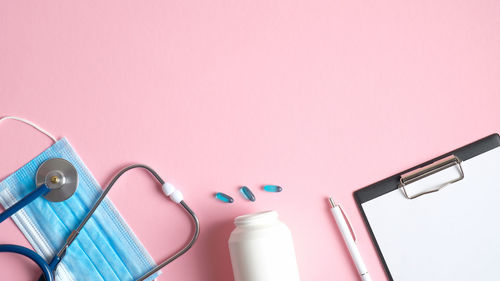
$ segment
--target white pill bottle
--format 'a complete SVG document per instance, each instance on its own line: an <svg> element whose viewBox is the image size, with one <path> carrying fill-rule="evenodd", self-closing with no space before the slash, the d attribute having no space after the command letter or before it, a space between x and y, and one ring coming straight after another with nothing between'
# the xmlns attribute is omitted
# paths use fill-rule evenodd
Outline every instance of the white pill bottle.
<svg viewBox="0 0 500 281"><path fill-rule="evenodd" d="M236 217L235 222L236 227L231 234L229 240L229 248L235 281L300 281L298 269L292 237L290 230L285 224L278 219L278 213L274 211L268 211Z"/></svg>

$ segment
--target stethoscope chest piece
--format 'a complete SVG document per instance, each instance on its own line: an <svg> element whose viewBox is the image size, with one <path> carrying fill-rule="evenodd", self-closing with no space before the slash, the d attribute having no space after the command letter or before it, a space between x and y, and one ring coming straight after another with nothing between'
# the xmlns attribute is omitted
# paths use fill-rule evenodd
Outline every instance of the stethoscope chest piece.
<svg viewBox="0 0 500 281"><path fill-rule="evenodd" d="M60 158L52 158L41 164L36 173L36 187L40 186L44 184L50 189L48 193L43 196L48 200L54 202L60 202L66 200L74 194L78 185L78 176L75 167L67 160Z"/></svg>
<svg viewBox="0 0 500 281"><path fill-rule="evenodd" d="M37 188L0 214L0 223L14 214L21 209L43 195L48 200L54 202L60 202L66 200L74 194L78 185L78 176L75 167L67 160L60 158L54 158L46 161L40 165L36 173L35 182ZM0 246L0 252L10 252L19 254L27 257L34 261L39 265L43 272L43 276L40 280L50 281L54 280L53 272L60 258L59 255L55 257L56 262L50 265L39 255L35 252L31 250L21 246L5 244Z"/></svg>

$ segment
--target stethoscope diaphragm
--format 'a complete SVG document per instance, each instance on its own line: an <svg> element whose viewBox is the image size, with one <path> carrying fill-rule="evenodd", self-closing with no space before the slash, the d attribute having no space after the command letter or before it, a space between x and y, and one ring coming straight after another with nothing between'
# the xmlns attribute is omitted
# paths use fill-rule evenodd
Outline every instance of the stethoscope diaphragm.
<svg viewBox="0 0 500 281"><path fill-rule="evenodd" d="M78 185L78 175L74 166L67 160L60 158L52 158L41 164L37 171L35 180L37 188L38 187L44 184L51 190L43 196L48 200L54 202L61 202L71 197L75 192Z"/></svg>

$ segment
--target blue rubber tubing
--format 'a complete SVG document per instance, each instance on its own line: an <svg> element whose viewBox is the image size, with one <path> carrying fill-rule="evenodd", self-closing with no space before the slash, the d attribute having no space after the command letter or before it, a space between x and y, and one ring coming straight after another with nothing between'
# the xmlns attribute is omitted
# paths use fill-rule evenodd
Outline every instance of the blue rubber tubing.
<svg viewBox="0 0 500 281"><path fill-rule="evenodd" d="M18 245L4 244L0 246L0 252L8 252L17 254L22 255L30 259L36 263L39 266L43 273L44 278L45 276L45 281L54 281L54 278L52 270L49 265L42 257L32 250L29 249Z"/></svg>
<svg viewBox="0 0 500 281"><path fill-rule="evenodd" d="M48 193L50 190L45 184L43 184L32 192L27 195L16 203L7 209L2 213L0 213L0 223L2 222L27 205L39 197L44 195Z"/></svg>

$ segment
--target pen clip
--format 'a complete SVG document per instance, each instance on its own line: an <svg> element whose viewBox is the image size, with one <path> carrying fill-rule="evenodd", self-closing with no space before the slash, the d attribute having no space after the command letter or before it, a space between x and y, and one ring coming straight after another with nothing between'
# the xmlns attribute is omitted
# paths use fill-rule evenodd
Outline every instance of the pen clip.
<svg viewBox="0 0 500 281"><path fill-rule="evenodd" d="M352 235L355 242L357 241L357 239L356 235L352 226L349 218L344 211L341 205L339 203L338 205L339 207L341 212L348 224L349 229Z"/></svg>

